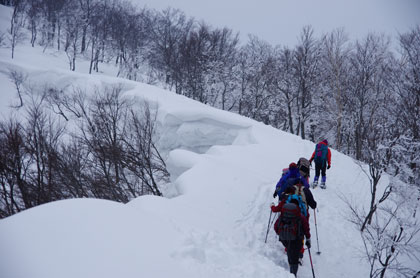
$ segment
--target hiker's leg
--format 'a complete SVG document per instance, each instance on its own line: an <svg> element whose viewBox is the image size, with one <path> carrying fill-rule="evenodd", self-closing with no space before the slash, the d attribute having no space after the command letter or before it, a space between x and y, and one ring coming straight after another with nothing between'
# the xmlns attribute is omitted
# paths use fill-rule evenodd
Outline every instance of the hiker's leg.
<svg viewBox="0 0 420 278"><path fill-rule="evenodd" d="M324 163L321 170L322 173L321 186L319 186L323 189L326 189L326 163Z"/></svg>
<svg viewBox="0 0 420 278"><path fill-rule="evenodd" d="M290 265L290 273L294 274L295 276L297 275L298 265L299 264L293 264L295 265Z"/></svg>
<svg viewBox="0 0 420 278"><path fill-rule="evenodd" d="M296 239L298 240L291 241L287 251L289 264L291 265L298 264L299 262L299 258L301 249L303 245L303 243L302 239Z"/></svg>
<svg viewBox="0 0 420 278"><path fill-rule="evenodd" d="M290 247L289 247L287 252L288 256L288 260L290 268L290 272L296 275L298 268L299 260L301 249L303 246L303 241L302 239L298 239L290 242Z"/></svg>
<svg viewBox="0 0 420 278"><path fill-rule="evenodd" d="M320 165L317 163L315 163L315 173L314 182L317 182L319 178L321 169L321 165Z"/></svg>

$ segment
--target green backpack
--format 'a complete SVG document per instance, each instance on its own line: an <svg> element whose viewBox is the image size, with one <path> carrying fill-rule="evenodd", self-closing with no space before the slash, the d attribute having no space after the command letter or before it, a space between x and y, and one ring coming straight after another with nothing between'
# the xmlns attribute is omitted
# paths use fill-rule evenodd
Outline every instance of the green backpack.
<svg viewBox="0 0 420 278"><path fill-rule="evenodd" d="M315 148L315 155L314 160L316 164L323 164L327 161L328 147L327 145L320 143L318 143Z"/></svg>

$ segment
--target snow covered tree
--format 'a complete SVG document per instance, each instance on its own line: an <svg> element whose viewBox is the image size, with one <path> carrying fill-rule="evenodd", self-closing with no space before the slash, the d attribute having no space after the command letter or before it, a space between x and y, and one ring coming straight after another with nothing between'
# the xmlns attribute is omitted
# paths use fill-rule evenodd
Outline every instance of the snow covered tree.
<svg viewBox="0 0 420 278"><path fill-rule="evenodd" d="M322 69L321 73L322 77L322 94L319 102L315 104L317 113L314 115L322 115L322 119L316 119L317 123L317 137L323 136L330 139L331 145L340 150L342 146L345 111L345 100L346 96L349 92L348 88L349 56L351 49L348 43L347 36L343 29L338 29L322 37Z"/></svg>
<svg viewBox="0 0 420 278"><path fill-rule="evenodd" d="M294 53L294 61L293 65L297 84L297 96L296 100L297 106L297 117L298 115L296 130L296 134L301 136L304 140L306 138L307 122L313 114L313 100L317 97L320 83L320 56L321 54L319 44L319 42L314 38L312 26L305 26L302 31L299 42Z"/></svg>
<svg viewBox="0 0 420 278"><path fill-rule="evenodd" d="M377 108L383 106L381 102L386 92L389 91L386 85L386 65L389 54L389 41L383 36L370 34L362 41L356 42L355 50L350 57L351 69L349 73L350 94L347 94L346 103L347 110L350 116L348 120L352 122L352 130L347 131L353 147L354 153L350 153L358 160L368 161L369 159L363 155L367 154L364 150L368 149L366 141L371 131L374 127L376 119L381 116Z"/></svg>
<svg viewBox="0 0 420 278"><path fill-rule="evenodd" d="M272 75L270 89L273 93L273 100L272 102L274 117L272 124L274 126L290 132L290 133L294 134L296 130L294 127L297 110L296 105L297 89L295 85L293 62L294 53L292 49L279 47L275 49L274 67L270 74Z"/></svg>
<svg viewBox="0 0 420 278"><path fill-rule="evenodd" d="M149 65L155 70L159 80L163 80L163 83L167 85L170 89L174 88L176 93L181 94L183 93L184 82L185 78L180 61L180 46L181 42L186 40L190 31L193 27L194 21L190 19L181 11L168 8L160 13L156 13L150 20L149 24L151 33L151 43L148 57Z"/></svg>
<svg viewBox="0 0 420 278"><path fill-rule="evenodd" d="M235 92L239 84L236 73L237 67L236 61L237 63L238 50L237 46L239 41L238 34L234 34L231 30L227 28L215 29L210 32L209 41L210 39L210 52L209 50L210 59L208 63L207 84L208 103L223 110L232 110L237 105L238 97Z"/></svg>
<svg viewBox="0 0 420 278"><path fill-rule="evenodd" d="M400 69L395 80L395 86L398 97L395 106L398 113L396 119L400 128L402 135L399 141L401 158L396 170L401 173L401 178L410 184L414 184L418 189L420 198L420 173L419 169L420 153L420 61L420 26L417 26L410 31L400 36L400 42L402 58L401 57Z"/></svg>
<svg viewBox="0 0 420 278"><path fill-rule="evenodd" d="M241 114L266 123L269 121L268 108L271 96L272 95L269 90L269 86L271 82L270 78L273 76L269 73L273 67L274 62L273 55L273 50L270 45L254 36L250 36L248 44L242 48L240 58L241 67L240 65L241 95L239 106L239 113Z"/></svg>

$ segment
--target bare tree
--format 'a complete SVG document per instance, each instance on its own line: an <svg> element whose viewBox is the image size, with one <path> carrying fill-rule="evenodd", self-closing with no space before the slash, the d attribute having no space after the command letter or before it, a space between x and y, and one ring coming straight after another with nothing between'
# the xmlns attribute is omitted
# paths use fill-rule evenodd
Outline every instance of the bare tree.
<svg viewBox="0 0 420 278"><path fill-rule="evenodd" d="M45 99L41 96L33 95L31 100L26 107L26 121L22 124L14 119L1 123L0 142L1 145L0 176L1 187L0 192L1 197L0 204L1 216L4 217L25 209L48 202L61 199L63 198L60 187L59 181L56 176L57 172L56 164L59 159L58 150L58 145L65 128L54 122L53 118L48 116L43 107Z"/></svg>
<svg viewBox="0 0 420 278"><path fill-rule="evenodd" d="M94 197L93 189L90 183L90 170L88 160L89 153L88 150L78 138L72 137L67 144L62 144L60 150L60 159L57 165L58 173L57 178L61 184L63 196L70 198L71 197L75 198Z"/></svg>
<svg viewBox="0 0 420 278"><path fill-rule="evenodd" d="M11 119L7 122L1 122L0 125L0 205L0 218L8 216L23 210L27 208L31 207L31 200L26 179L26 174L28 170L28 157L25 151L24 131L23 126L14 120Z"/></svg>
<svg viewBox="0 0 420 278"><path fill-rule="evenodd" d="M156 137L156 114L151 112L147 104L141 104L139 109L134 108L135 104L122 96L122 87L111 87L102 91L98 90L93 101L85 106L80 105L78 109L82 113L80 129L81 133L78 141L87 151L85 166L91 174L83 176L83 180L89 182L91 194L96 197L126 202L135 197L146 194L163 195L158 186L163 182L167 182L169 176L164 161L159 152L155 142Z"/></svg>
<svg viewBox="0 0 420 278"><path fill-rule="evenodd" d="M26 151L30 157L32 167L28 168L28 175L27 180L30 185L30 193L32 196L32 206L41 204L56 200L62 199L59 182L56 178L57 171L56 166L59 159L59 146L60 140L64 133L65 127L55 120L52 116L48 114L43 106L45 102L45 98L42 94L40 97L34 97L32 102L27 111L27 124L25 128L25 133Z"/></svg>
<svg viewBox="0 0 420 278"><path fill-rule="evenodd" d="M169 181L169 173L166 168L166 164L160 154L156 145L156 122L157 108L152 110L147 102L144 101L141 105L139 109L132 109L130 112L130 117L129 124L127 127L127 135L124 139L125 157L125 162L127 166L141 182L141 186L140 190L141 194L151 194L161 196L162 193L159 187L160 183Z"/></svg>
<svg viewBox="0 0 420 278"><path fill-rule="evenodd" d="M4 47L6 40L6 34L2 32L0 32L0 47Z"/></svg>
<svg viewBox="0 0 420 278"><path fill-rule="evenodd" d="M41 24L40 22L42 18L42 5L41 1L35 0L26 0L28 6L26 10L26 14L29 25L29 27L31 31L31 37L30 41L33 48L37 39L39 25Z"/></svg>
<svg viewBox="0 0 420 278"><path fill-rule="evenodd" d="M9 37L11 45L12 54L12 60L14 57L15 49L18 43L19 43L25 38L24 34L22 30L24 19L22 11L24 8L24 1L22 0L15 0L14 3L14 7L9 31L10 37Z"/></svg>
<svg viewBox="0 0 420 278"><path fill-rule="evenodd" d="M23 106L24 105L23 100L23 95L25 90L23 86L24 86L24 84L27 79L27 75L24 73L16 70L10 69L9 72L9 76L10 80L14 83L18 96L20 104L15 107L18 108L19 108Z"/></svg>
<svg viewBox="0 0 420 278"><path fill-rule="evenodd" d="M71 2L68 7L64 16L65 41L64 50L68 58L70 70L75 71L76 67L76 60L78 55L80 51L81 43L81 37L83 20L79 17L74 15L74 10L78 10L77 3Z"/></svg>
<svg viewBox="0 0 420 278"><path fill-rule="evenodd" d="M393 197L388 199L387 204L384 203L378 206L376 213L372 218L371 224L367 226L362 231L362 228L365 223L364 214L359 206L350 202L345 200L351 212L349 220L359 229L364 248L364 252L370 266L370 278L379 278L388 277L392 272L392 277L415 277L416 270L412 269L401 262L401 258L404 257L416 262L420 262L418 257L416 257L416 252L420 246L415 241L420 229L420 225L411 217L405 213L406 207L406 200L394 192Z"/></svg>

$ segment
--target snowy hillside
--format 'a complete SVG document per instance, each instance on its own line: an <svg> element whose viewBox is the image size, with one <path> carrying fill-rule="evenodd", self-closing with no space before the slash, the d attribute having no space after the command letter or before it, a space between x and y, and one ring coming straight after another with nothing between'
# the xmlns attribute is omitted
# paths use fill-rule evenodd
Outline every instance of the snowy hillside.
<svg viewBox="0 0 420 278"><path fill-rule="evenodd" d="M280 177L282 168L302 156L309 158L315 148L313 143L241 116L216 109L153 86L112 77L115 73L113 68L104 69L103 74L87 75L88 62L78 61L78 72L71 72L65 66L66 54L45 52L41 47L17 46L15 59L11 60L9 48L0 48L0 93L1 117L8 117L11 113L20 114L10 106L18 102L14 86L8 76L9 69L17 69L27 74L30 83L36 86L47 82L62 88L69 86L91 88L122 83L125 96L143 99L158 105L158 119L161 136L158 141L171 175L171 183L165 191L165 197L142 196L126 204L96 199L75 199L50 203L24 211L0 221L0 277L10 278L139 277L207 278L256 277L293 277L289 273L286 254L271 227L267 243L264 243L274 187ZM312 241L312 258L316 277L369 277L369 265L363 257L363 248L359 233L347 219L349 212L343 197L368 205L369 199L369 180L358 165L350 158L332 150L332 168L328 171L327 190L316 188L312 191L318 206L316 213L320 255L316 255L317 247L314 217L310 218ZM310 261L306 250L303 266L299 268L298 277L312 277ZM1 27L5 27L7 9L1 8L0 13ZM388 183L387 177L382 177L381 189Z"/></svg>

